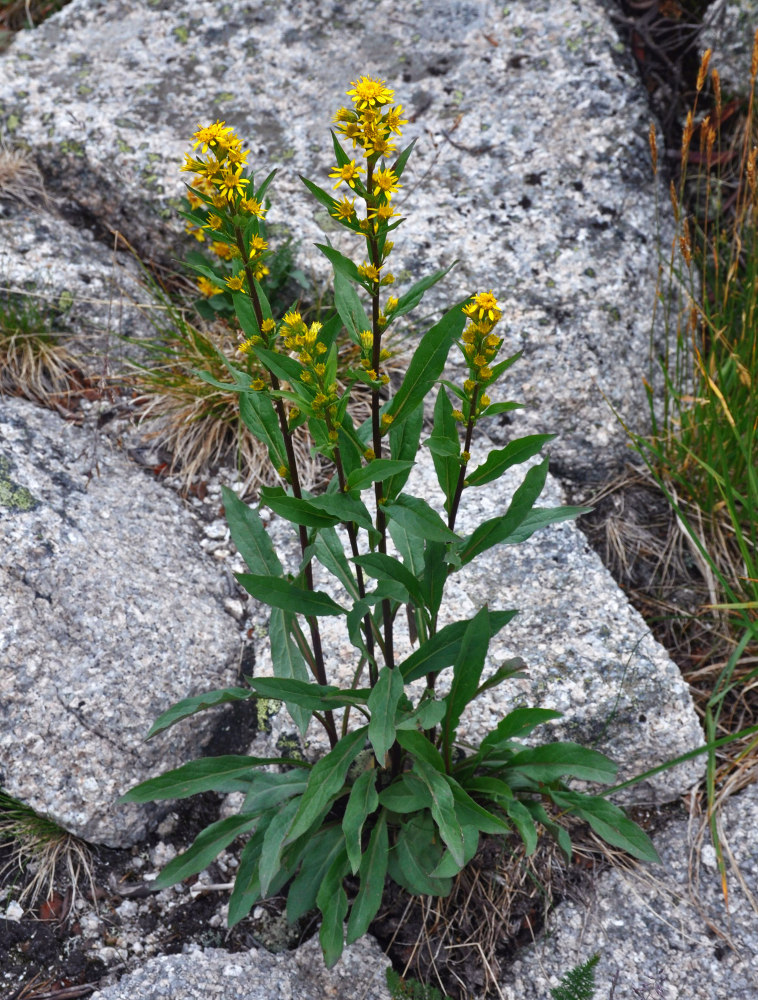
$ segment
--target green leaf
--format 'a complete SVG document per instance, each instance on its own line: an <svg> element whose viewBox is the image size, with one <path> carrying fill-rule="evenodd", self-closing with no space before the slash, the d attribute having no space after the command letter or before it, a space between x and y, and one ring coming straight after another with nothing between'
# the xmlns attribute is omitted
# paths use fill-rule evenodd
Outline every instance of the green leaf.
<svg viewBox="0 0 758 1000"><path fill-rule="evenodd" d="M510 826L503 820L486 809L472 798L455 780L448 776L448 781L452 790L455 803L456 814L461 827L474 826L481 832L496 835L509 834L511 830Z"/></svg>
<svg viewBox="0 0 758 1000"><path fill-rule="evenodd" d="M366 851L361 860L360 869L360 887L350 912L347 930L347 943L351 944L366 933L381 904L388 864L389 842L386 818L386 813L382 810L372 831Z"/></svg>
<svg viewBox="0 0 758 1000"><path fill-rule="evenodd" d="M258 600L275 608L308 616L333 616L345 614L345 610L338 605L325 593L318 591L310 591L299 587L287 580L253 574L236 574L236 578L246 591Z"/></svg>
<svg viewBox="0 0 758 1000"><path fill-rule="evenodd" d="M445 772L445 764L442 756L430 740L422 733L415 731L401 731L398 735L398 741L404 750L411 754L414 759L423 761L431 767L441 773Z"/></svg>
<svg viewBox="0 0 758 1000"><path fill-rule="evenodd" d="M395 716L399 702L404 693L403 675L397 670L384 666L380 671L377 680L369 696L367 705L371 718L368 728L368 736L380 766L384 765L386 754L395 741Z"/></svg>
<svg viewBox="0 0 758 1000"><path fill-rule="evenodd" d="M293 616L278 608L272 608L269 621L269 635L273 670L275 678L284 679L290 678L308 683L309 673L302 654L290 634ZM302 735L305 735L311 716L311 712L294 702L286 702L286 708Z"/></svg>
<svg viewBox="0 0 758 1000"><path fill-rule="evenodd" d="M391 537L406 566L413 575L418 579L422 576L424 567L423 549L417 545L416 539L409 534L404 526L397 522L390 520L387 526Z"/></svg>
<svg viewBox="0 0 758 1000"><path fill-rule="evenodd" d="M463 837L460 824L457 818L452 790L445 776L419 757L414 757L414 770L430 791L432 802L430 809L433 818L439 830L440 835L459 867L463 867ZM405 736L413 735L407 732Z"/></svg>
<svg viewBox="0 0 758 1000"><path fill-rule="evenodd" d="M506 540L506 544L517 544L523 542L538 530L549 525L575 519L593 510L593 508L570 506L562 506L555 508L533 508L522 521L518 528L514 530Z"/></svg>
<svg viewBox="0 0 758 1000"><path fill-rule="evenodd" d="M417 580L409 570L397 559L384 553L378 552L373 552L354 557L353 562L363 567L369 576L379 580L394 580L400 583L407 591L409 595L418 606L423 606L424 598Z"/></svg>
<svg viewBox="0 0 758 1000"><path fill-rule="evenodd" d="M330 213L334 210L336 203L335 199L324 190L308 179L301 175L300 179L318 201L325 206Z"/></svg>
<svg viewBox="0 0 758 1000"><path fill-rule="evenodd" d="M343 833L341 828L337 823L320 830L308 840L308 848L302 858L300 870L289 889L287 896L287 919L292 924L307 912L315 907L318 892L327 872L338 856L345 848Z"/></svg>
<svg viewBox="0 0 758 1000"><path fill-rule="evenodd" d="M246 917L261 897L258 869L260 850L268 824L275 814L273 810L260 818L257 828L243 849L240 858L239 866L236 872L234 887L229 901L228 924L230 928Z"/></svg>
<svg viewBox="0 0 758 1000"><path fill-rule="evenodd" d="M314 245L328 258L332 265L335 273L338 273L351 281L363 286L365 279L361 276L355 263L349 258L345 256L333 247L317 243ZM368 327L365 329L372 329Z"/></svg>
<svg viewBox="0 0 758 1000"><path fill-rule="evenodd" d="M458 541L458 537L447 526L437 512L432 509L425 500L401 493L396 499L384 505L384 510L388 517L402 524L411 535L421 539L442 542L451 542Z"/></svg>
<svg viewBox="0 0 758 1000"><path fill-rule="evenodd" d="M449 851L445 853L439 863L431 874L435 878L446 877L455 877L463 867L471 861L475 855L479 845L479 829L475 826L462 826L464 845L464 864L459 867Z"/></svg>
<svg viewBox="0 0 758 1000"><path fill-rule="evenodd" d="M368 728L364 726L341 738L334 748L316 763L311 770L307 788L301 801L300 809L291 826L287 839L289 843L308 831L324 814L329 807L334 796L340 793L344 785L349 768L364 746Z"/></svg>
<svg viewBox="0 0 758 1000"><path fill-rule="evenodd" d="M411 713L405 716L401 716L396 723L396 729L401 730L415 730L419 728L426 730L433 728L441 722L446 712L446 705L444 700L437 700L431 698L424 701Z"/></svg>
<svg viewBox="0 0 758 1000"><path fill-rule="evenodd" d="M280 860L285 841L285 836L294 816L298 809L302 798L299 796L292 799L279 809L268 825L260 850L259 869L260 893L262 897L266 896L272 881L280 869Z"/></svg>
<svg viewBox="0 0 758 1000"><path fill-rule="evenodd" d="M392 167L392 170L399 179L402 175L405 167L417 140L414 138L408 146L399 154Z"/></svg>
<svg viewBox="0 0 758 1000"><path fill-rule="evenodd" d="M489 751L508 741L528 735L534 728L549 721L563 717L561 713L547 709L526 707L515 709L503 718L498 724L481 742L480 751L485 758Z"/></svg>
<svg viewBox="0 0 758 1000"><path fill-rule="evenodd" d="M254 349L256 355L263 365L281 380L298 385L299 391L305 392L307 396L311 396L315 393L302 383L299 376L304 369L299 361L287 355L258 346Z"/></svg>
<svg viewBox="0 0 758 1000"><path fill-rule="evenodd" d="M447 312L436 325L424 335L414 353L401 386L385 412L393 418L393 426L397 426L421 405L442 372L452 343L462 332L466 318L459 304Z"/></svg>
<svg viewBox="0 0 758 1000"><path fill-rule="evenodd" d="M180 799L205 791L228 792L241 790L246 791L255 768L267 764L281 764L284 760L277 758L264 758L228 755L202 758L139 784L124 795L119 801L141 803L167 799Z"/></svg>
<svg viewBox="0 0 758 1000"><path fill-rule="evenodd" d="M304 791L307 784L307 769L293 769L282 773L261 772L257 773L251 782L241 812L253 815L258 815L276 808L282 803L296 795L300 795Z"/></svg>
<svg viewBox="0 0 758 1000"><path fill-rule="evenodd" d="M272 402L267 393L252 391L240 394L240 415L244 423L257 439L261 441L267 448L271 464L276 468L286 464L285 458L286 450Z"/></svg>
<svg viewBox="0 0 758 1000"><path fill-rule="evenodd" d="M327 528L319 530L314 543L315 554L321 564L341 582L353 600L359 599L359 592L355 576L345 555L344 548L334 528Z"/></svg>
<svg viewBox="0 0 758 1000"><path fill-rule="evenodd" d="M253 304L248 294L244 292L231 293L237 318L246 337L259 336L260 332Z"/></svg>
<svg viewBox="0 0 758 1000"><path fill-rule="evenodd" d="M343 689L329 685L320 685L295 679L264 677L246 678L258 694L265 698L283 701L290 700L312 711L331 709L352 705L364 705L369 693L358 689Z"/></svg>
<svg viewBox="0 0 758 1000"><path fill-rule="evenodd" d="M323 917L319 936L326 966L330 968L337 962L344 948L344 920L348 910L348 900L341 881L350 869L344 845L326 873L317 895L317 904Z"/></svg>
<svg viewBox="0 0 758 1000"><path fill-rule="evenodd" d="M511 441L505 448L490 451L485 462L466 475L466 484L470 486L480 486L499 478L503 473L514 465L523 463L537 454L546 443L554 439L557 435L551 434L540 434L528 436Z"/></svg>
<svg viewBox="0 0 758 1000"><path fill-rule="evenodd" d="M623 811L605 798L585 795L577 792L563 791L549 789L548 793L556 805L569 811L585 820L596 833L609 844L620 848L638 859L660 863L660 858L650 839L639 826L627 818Z"/></svg>
<svg viewBox="0 0 758 1000"><path fill-rule="evenodd" d="M568 865L572 862L572 846L570 837L566 829L552 819L548 814L541 802L534 800L526 800L524 804L534 819L541 824L557 843Z"/></svg>
<svg viewBox="0 0 758 1000"><path fill-rule="evenodd" d="M612 782L618 770L617 765L599 752L585 748L573 742L556 742L522 750L509 761L508 770L518 770L534 780L549 782L567 775L581 780L608 783Z"/></svg>
<svg viewBox="0 0 758 1000"><path fill-rule="evenodd" d="M489 612L485 605L469 623L463 635L459 653L454 662L451 689L446 699L447 711L443 724L444 742L446 748L450 746L463 711L474 697L476 693L490 642L489 625Z"/></svg>
<svg viewBox="0 0 758 1000"><path fill-rule="evenodd" d="M406 815L431 806L431 796L425 784L412 773L404 773L379 794L379 803L390 811Z"/></svg>
<svg viewBox="0 0 758 1000"><path fill-rule="evenodd" d="M361 773L352 786L342 822L342 827L345 839L345 844L352 873L357 873L360 867L362 854L361 837L364 824L367 817L377 809L379 802L376 786L377 772L372 768Z"/></svg>
<svg viewBox="0 0 758 1000"><path fill-rule="evenodd" d="M390 853L389 862L389 873L394 880L413 894L447 896L453 886L450 878L433 878L430 873L438 866L443 854L443 849L434 823L429 813L426 812L413 817L402 825L397 835L395 847Z"/></svg>
<svg viewBox="0 0 758 1000"><path fill-rule="evenodd" d="M261 502L280 516L293 523L315 528L332 527L340 523L340 518L318 506L309 499L295 497L288 494L280 487L263 487L261 491Z"/></svg>
<svg viewBox="0 0 758 1000"><path fill-rule="evenodd" d="M505 661L501 665L495 672L481 683L477 689L476 696L487 690L491 689L497 686L505 680L514 677L521 677L526 676L526 665L521 657L515 657Z"/></svg>
<svg viewBox="0 0 758 1000"><path fill-rule="evenodd" d="M409 462L412 466L415 462L419 447L419 443L424 421L423 407L419 407L398 426L393 424L390 429L389 436L390 452L393 460ZM400 492L407 482L411 470L409 468L403 471L395 473L383 481L383 493L385 500L393 500Z"/></svg>
<svg viewBox="0 0 758 1000"><path fill-rule="evenodd" d="M538 834L530 812L519 800L514 799L505 803L503 807L519 833L524 843L526 850L526 856L530 856L536 848L538 841Z"/></svg>
<svg viewBox="0 0 758 1000"><path fill-rule="evenodd" d="M203 870L239 835L253 829L258 821L258 816L239 814L210 824L198 835L189 849L172 860L163 870L153 884L156 889L163 889L175 884Z"/></svg>
<svg viewBox="0 0 758 1000"><path fill-rule="evenodd" d="M414 465L413 461L403 461L392 459L373 459L366 465L354 470L347 478L346 484L349 490L357 489L361 490L376 482L383 482L394 475L410 471Z"/></svg>
<svg viewBox="0 0 758 1000"><path fill-rule="evenodd" d="M409 290L399 297L398 304L395 310L392 314L393 318L407 313L416 307L420 302L426 290L432 287L448 274L451 269L458 263L455 261L446 268L435 272L421 279L412 286Z"/></svg>
<svg viewBox="0 0 758 1000"><path fill-rule="evenodd" d="M189 717L206 708L216 705L234 701L247 700L251 698L252 693L248 688L231 687L211 691L184 699L174 705L155 720L146 737L147 741L158 733L169 728L181 720Z"/></svg>
<svg viewBox="0 0 758 1000"><path fill-rule="evenodd" d="M370 331L373 327L366 314L362 303L351 281L341 272L335 270L334 281L335 305L352 341L360 345L360 334L364 331Z"/></svg>
<svg viewBox="0 0 758 1000"><path fill-rule="evenodd" d="M508 540L527 516L544 487L548 471L548 458L529 469L522 483L516 491L505 515L485 521L469 536L461 541L459 550L462 566L494 545Z"/></svg>
<svg viewBox="0 0 758 1000"><path fill-rule="evenodd" d="M445 560L447 548L443 543L428 541L424 549L424 572L422 580L423 592L422 600L427 605L432 619L436 620L442 600L444 589L449 573L448 566Z"/></svg>
<svg viewBox="0 0 758 1000"><path fill-rule="evenodd" d="M283 570L270 537L256 509L252 508L245 503L229 488L222 486L222 495L226 519L229 526L232 538L251 572L261 575L282 576Z"/></svg>
<svg viewBox="0 0 758 1000"><path fill-rule="evenodd" d="M436 673L453 664L459 655L464 634L470 623L468 619L451 623L443 628L402 662L399 667L407 684L430 673ZM490 638L494 637L502 628L516 616L517 610L508 610L504 611L488 611L488 617Z"/></svg>
<svg viewBox="0 0 758 1000"><path fill-rule="evenodd" d="M461 468L460 457L460 443L457 423L453 415L453 407L445 389L440 387L435 404L433 431L427 443L430 448L439 485L445 497L445 509L449 512L456 490Z"/></svg>
<svg viewBox="0 0 758 1000"><path fill-rule="evenodd" d="M373 528L373 521L367 508L359 499L352 497L345 493L326 493L320 496L311 498L307 501L313 509L327 513L339 518L339 523L346 523L355 522L370 532Z"/></svg>

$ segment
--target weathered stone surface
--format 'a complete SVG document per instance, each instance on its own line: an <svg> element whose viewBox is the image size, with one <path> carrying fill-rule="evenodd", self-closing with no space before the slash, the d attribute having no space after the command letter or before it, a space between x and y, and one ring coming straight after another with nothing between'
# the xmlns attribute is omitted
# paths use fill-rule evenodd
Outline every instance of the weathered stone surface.
<svg viewBox="0 0 758 1000"><path fill-rule="evenodd" d="M390 1000L385 981L385 971L389 963L374 940L365 938L348 947L337 965L331 970L325 969L316 937L296 951L272 954L262 950L231 954L217 948L153 958L141 969L125 977L115 984L93 994L93 1000L200 1000L218 997L222 1000L310 1000Z"/></svg>
<svg viewBox="0 0 758 1000"><path fill-rule="evenodd" d="M758 27L758 2L754 0L716 0L708 9L704 18L704 29L699 38L699 49L702 53L707 47L712 49L710 68L718 70L726 98L735 94L746 96L749 90L749 80L755 32Z"/></svg>
<svg viewBox="0 0 758 1000"><path fill-rule="evenodd" d="M445 287L429 295L430 310L476 289L493 288L506 305L507 349L525 351L516 391L532 408L514 418L517 425L561 430L555 460L598 478L624 452L624 433L601 394L637 427L647 411L641 377L647 370L649 320L656 262L653 188L647 154L648 113L640 86L600 3L547 0L505 6L480 2L401 4L394 0L277 5L198 0L126 3L73 0L59 15L17 38L5 57L0 99L6 129L32 148L52 189L153 255L167 239L163 219L183 190L179 165L196 122L224 118L249 141L259 172L277 167L270 220L302 238L302 264L322 276L327 263L311 246L327 229L341 247L343 235L303 189L298 173L327 185L332 155L326 129L351 80L362 72L387 78L409 115L406 137L420 140L397 204L408 219L398 234L396 268L399 284L460 258Z"/></svg>
<svg viewBox="0 0 758 1000"><path fill-rule="evenodd" d="M144 745L143 738L157 715L189 693L234 682L239 652L238 628L223 607L228 585L220 568L202 556L191 518L179 500L107 444L45 410L18 399L0 401L0 786L87 841L125 847L141 838L158 807L122 806L116 801L133 783L199 755L213 718L186 723Z"/></svg>
<svg viewBox="0 0 758 1000"><path fill-rule="evenodd" d="M664 865L633 874L613 871L600 876L588 906L567 902L560 905L549 918L548 930L535 945L521 953L499 985L504 1000L543 1000L568 970L599 952L601 958L596 970L597 997L606 997L616 981L615 1000L631 1000L642 995L670 1000L754 1000L758 993L756 971L758 960L758 923L755 918L758 893L758 843L754 834L758 820L758 784L729 799L720 821L726 857L732 856L740 874L732 867L729 873L729 914L726 910L714 851L707 833L699 843L684 820L670 825L655 840ZM657 979L660 992L650 990Z"/></svg>
<svg viewBox="0 0 758 1000"><path fill-rule="evenodd" d="M123 369L125 360L138 355L138 348L126 345L125 337L138 338L155 334L150 319L156 304L140 279L139 268L131 253L108 248L90 227L73 225L56 212L54 204L22 205L0 200L0 297L31 298L41 313L58 317L55 327L62 330L61 342L77 359L86 373L107 376Z"/></svg>
<svg viewBox="0 0 758 1000"><path fill-rule="evenodd" d="M572 522L545 528L521 544L497 546L448 579L439 624L474 616L485 603L494 609L518 608L520 614L492 641L488 663L491 671L512 656L521 656L527 664L527 678L511 680L482 694L463 716L461 734L477 744L512 707L536 704L562 712L565 718L536 732L538 739L571 739L605 752L620 764L619 780L626 780L702 745L702 732L681 674ZM465 491L456 526L458 534L470 534L480 522L504 512L526 468L513 469L501 481ZM704 773L702 756L636 785L620 796L622 801L651 802L671 801L685 792ZM351 684L356 659L341 618L320 619L330 683ZM423 446L405 491L423 497L440 511L439 490L429 450ZM289 738L294 728L289 716L283 712L269 719L272 734L258 736L253 752L263 754L267 745ZM293 554L294 530L271 515L269 530L276 544ZM565 503L559 484L551 477L538 504L543 508ZM396 617L398 662L411 652L404 615ZM270 654L266 637L257 641L256 674L270 673ZM349 608L349 599L324 572L315 584ZM487 455L485 441L472 451L472 468ZM317 723L312 722L307 735L319 745L323 736ZM268 613L260 606L255 613L264 624ZM450 679L443 673L438 686L441 693Z"/></svg>

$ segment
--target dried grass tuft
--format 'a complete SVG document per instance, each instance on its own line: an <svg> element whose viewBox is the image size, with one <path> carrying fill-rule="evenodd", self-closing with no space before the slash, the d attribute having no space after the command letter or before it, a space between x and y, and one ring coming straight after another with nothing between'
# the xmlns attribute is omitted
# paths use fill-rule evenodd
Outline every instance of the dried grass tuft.
<svg viewBox="0 0 758 1000"><path fill-rule="evenodd" d="M52 320L30 299L0 300L0 395L8 394L21 396L48 406L57 398L64 397L79 384L76 375L78 366L76 360L52 329Z"/></svg>
<svg viewBox="0 0 758 1000"><path fill-rule="evenodd" d="M0 199L12 200L30 206L40 201L45 203L47 199L42 176L30 152L10 145L0 137Z"/></svg>

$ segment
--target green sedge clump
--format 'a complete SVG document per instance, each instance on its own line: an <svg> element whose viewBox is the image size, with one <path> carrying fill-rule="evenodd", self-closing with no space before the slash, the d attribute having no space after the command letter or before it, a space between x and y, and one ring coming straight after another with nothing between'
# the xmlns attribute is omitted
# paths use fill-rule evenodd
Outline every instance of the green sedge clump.
<svg viewBox="0 0 758 1000"><path fill-rule="evenodd" d="M448 895L459 872L475 856L482 836L519 837L530 854L544 831L571 857L571 840L560 820L565 813L581 817L606 841L648 861L658 858L648 837L603 795L576 790L570 782L611 783L617 768L604 755L571 742L522 743L534 730L560 716L548 709L521 707L510 710L476 748L458 737L461 717L476 696L522 671L521 658L486 671L489 643L517 612L482 606L472 618L441 623L447 581L498 543L522 541L542 527L578 516L584 508L535 506L547 478L548 458L530 466L507 509L467 534L455 530L459 506L468 491L496 480L509 469L536 457L554 435L533 435L513 440L471 469L471 441L479 421L519 405L490 399L497 382L520 355L499 359L501 310L492 291L480 291L453 306L422 336L397 387L388 379L386 331L451 270L439 270L400 292L390 265L394 232L403 221L395 207L413 145L396 150L405 121L386 82L363 76L347 92L353 106L340 108L334 118L332 189L348 188L341 199L304 177L306 188L359 244L353 259L328 244L317 245L333 266L335 313L322 323L306 323L295 308L275 317L260 283L269 248L258 238L263 198L273 174L257 188L241 143L224 121L198 130L184 168L195 173L194 190L203 210L186 214L191 226L212 226L213 238L228 248L235 272L226 280L245 339L240 349L256 363L255 377L225 358L244 422L264 442L282 485L261 489L260 504L291 523L303 556L297 572L287 574L256 507L246 505L229 489L224 494L227 521L250 571L237 576L242 588L270 607L269 633L274 677L246 677L246 684L191 697L170 708L153 725L150 736L211 705L253 698L281 700L303 735L318 725L330 747L318 760L224 756L192 762L131 789L124 800L138 803L210 790L244 792L240 813L211 825L158 876L159 889L198 872L239 836L247 837L229 905L230 925L244 918L259 899L286 890L288 918L294 921L315 907L322 912L320 939L327 965L336 963L345 945L364 935L379 909L388 877L412 894ZM353 684L340 688L328 678L321 623L328 617L341 621L354 651ZM405 491L424 434L424 401L436 391L433 422L427 439L440 489L439 505ZM322 496L303 490L291 435L305 423L316 451L331 464L332 478ZM442 378L445 362L453 347L464 355L468 376L460 386ZM314 586L315 562L343 589L343 604ZM369 391L371 413L357 426L349 413L351 397ZM337 384L338 337L345 332L352 352L346 376ZM411 623L412 652L399 656L395 632L405 618ZM219 288L223 279L196 263L195 271ZM447 674L447 694L437 692L437 678Z"/></svg>

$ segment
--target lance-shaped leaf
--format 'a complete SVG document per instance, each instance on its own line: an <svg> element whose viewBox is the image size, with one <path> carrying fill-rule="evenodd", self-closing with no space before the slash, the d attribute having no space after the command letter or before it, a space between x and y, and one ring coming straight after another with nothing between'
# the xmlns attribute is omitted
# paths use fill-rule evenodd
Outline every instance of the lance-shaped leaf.
<svg viewBox="0 0 758 1000"><path fill-rule="evenodd" d="M469 536L460 542L459 551L462 565L466 564L478 555L494 545L504 542L514 533L528 515L544 487L548 471L548 458L529 469L522 483L516 491L505 515L485 521Z"/></svg>
<svg viewBox="0 0 758 1000"><path fill-rule="evenodd" d="M533 508L515 530L511 532L506 540L506 544L515 544L523 542L538 530L549 525L575 519L593 510L593 508L573 506L563 506L555 508Z"/></svg>
<svg viewBox="0 0 758 1000"><path fill-rule="evenodd" d="M402 150L393 164L392 169L398 178L401 177L413 149L417 140L414 138L409 145Z"/></svg>
<svg viewBox="0 0 758 1000"><path fill-rule="evenodd" d="M430 873L437 867L444 853L434 822L429 813L425 812L414 816L402 825L397 835L394 849L389 854L389 873L394 880L413 894L426 894L440 896L448 895L452 886L451 878L435 878Z"/></svg>
<svg viewBox="0 0 758 1000"><path fill-rule="evenodd" d="M406 684L430 673L436 673L454 663L459 655L464 633L470 624L469 619L451 623L443 628L400 664L399 668L403 674ZM488 622L490 638L494 637L502 628L516 616L517 610L507 610L503 611L488 611Z"/></svg>
<svg viewBox="0 0 758 1000"><path fill-rule="evenodd" d="M511 740L521 738L531 733L534 728L545 723L562 717L561 713L553 710L526 707L515 709L502 719L495 728L485 736L480 745L480 753L485 760L488 753Z"/></svg>
<svg viewBox="0 0 758 1000"><path fill-rule="evenodd" d="M377 808L379 803L376 787L377 771L372 768L360 774L352 786L342 822L346 848L351 868L353 874L357 873L360 867L362 854L361 845L362 832L365 821Z"/></svg>
<svg viewBox="0 0 758 1000"><path fill-rule="evenodd" d="M235 311L241 327L246 337L260 336L260 332L254 307L252 301L247 293L242 292L232 293L232 295Z"/></svg>
<svg viewBox="0 0 758 1000"><path fill-rule="evenodd" d="M452 789L445 776L417 756L414 760L414 771L427 787L432 800L430 811L439 831L440 836L458 865L463 866L464 848L461 828L456 812Z"/></svg>
<svg viewBox="0 0 758 1000"><path fill-rule="evenodd" d="M301 175L300 179L317 200L326 207L330 214L335 208L336 202L334 198L327 192L308 179Z"/></svg>
<svg viewBox="0 0 758 1000"><path fill-rule="evenodd" d="M286 464L286 449L272 401L266 393L253 391L240 394L240 414L244 423L253 434L257 438L266 446L271 464L277 468Z"/></svg>
<svg viewBox="0 0 758 1000"><path fill-rule="evenodd" d="M424 602L424 597L417 579L413 575L399 560L386 554L378 552L373 552L352 558L353 562L363 567L369 576L379 580L394 580L402 584L417 606L422 606Z"/></svg>
<svg viewBox="0 0 758 1000"><path fill-rule="evenodd" d="M229 526L232 538L251 572L261 575L281 576L283 571L269 534L263 524L258 511L245 503L228 487L222 485L222 495L226 519Z"/></svg>
<svg viewBox="0 0 758 1000"><path fill-rule="evenodd" d="M420 539L441 542L453 542L458 541L458 537L447 526L440 516L426 501L410 495L401 493L396 499L385 504L384 509L387 516L403 525L409 533Z"/></svg>
<svg viewBox="0 0 758 1000"><path fill-rule="evenodd" d="M287 831L295 814L299 808L300 798L298 797L289 801L279 809L269 824L260 850L259 869L260 892L262 897L266 896L272 881L280 869L280 861Z"/></svg>
<svg viewBox="0 0 758 1000"><path fill-rule="evenodd" d="M399 702L404 692L403 678L400 671L384 666L380 671L376 684L373 687L367 705L371 718L368 728L368 736L379 764L383 765L387 753L395 741L395 718Z"/></svg>
<svg viewBox="0 0 758 1000"><path fill-rule="evenodd" d="M248 688L230 687L215 690L187 698L177 703L157 718L151 727L145 740L149 740L158 733L169 728L181 720L189 717L204 709L220 704L236 701L248 700L254 695Z"/></svg>
<svg viewBox="0 0 758 1000"><path fill-rule="evenodd" d="M352 599L356 600L360 597L356 579L352 569L345 555L344 548L334 528L326 528L319 531L314 542L313 547L316 556L323 566L337 578L345 588Z"/></svg>
<svg viewBox="0 0 758 1000"><path fill-rule="evenodd" d="M359 890L351 908L347 931L347 943L351 944L366 933L381 904L388 864L389 842L386 818L386 813L382 810L372 831L366 851L361 860L359 875L360 879Z"/></svg>
<svg viewBox="0 0 758 1000"><path fill-rule="evenodd" d="M528 436L511 441L505 448L490 451L485 462L472 471L467 473L466 482L467 486L480 486L497 479L506 471L513 466L524 462L536 455L544 445L555 438L555 434L540 434Z"/></svg>
<svg viewBox="0 0 758 1000"><path fill-rule="evenodd" d="M341 271L335 271L334 277L335 305L353 343L361 344L360 336L361 332L372 330L372 325L366 315L365 310L352 282Z"/></svg>
<svg viewBox="0 0 758 1000"><path fill-rule="evenodd" d="M370 689L344 689L329 685L320 685L295 679L267 677L251 677L246 678L255 692L264 698L283 701L292 701L312 711L333 709L347 706L366 705Z"/></svg>
<svg viewBox="0 0 758 1000"><path fill-rule="evenodd" d="M339 272L343 276L349 280L363 286L365 280L361 275L356 265L352 260L341 253L333 247L317 243L315 245L330 261L335 272Z"/></svg>
<svg viewBox="0 0 758 1000"><path fill-rule="evenodd" d="M550 782L565 776L573 777L581 780L608 783L613 781L618 769L617 765L603 754L572 742L557 742L526 749L518 753L509 761L508 769L524 773L531 779L542 782Z"/></svg>
<svg viewBox="0 0 758 1000"><path fill-rule="evenodd" d="M409 462L413 465L417 456L420 438L423 426L423 408L421 405L398 426L392 425L389 435L390 450L392 459ZM383 492L385 500L393 500L400 492L407 481L410 474L410 468L393 474L383 481Z"/></svg>
<svg viewBox="0 0 758 1000"><path fill-rule="evenodd" d="M298 837L307 832L320 820L328 809L333 798L342 790L349 768L364 746L367 734L367 727L363 727L341 738L333 749L313 766L306 791L303 796L299 810L288 833L287 841L291 843Z"/></svg>
<svg viewBox="0 0 758 1000"><path fill-rule="evenodd" d="M259 817L239 814L208 825L196 838L190 848L170 861L152 885L157 889L164 889L202 871L238 836L254 828Z"/></svg>
<svg viewBox="0 0 758 1000"><path fill-rule="evenodd" d="M344 920L348 910L348 900L342 882L350 867L344 846L326 873L317 895L317 904L322 914L322 920L319 937L326 967L330 968L337 962L344 948Z"/></svg>
<svg viewBox="0 0 758 1000"><path fill-rule="evenodd" d="M445 497L445 509L449 512L456 489L461 467L460 456L460 443L457 423L453 415L453 408L445 389L440 387L435 404L433 431L431 437L426 443L430 447L438 481Z"/></svg>
<svg viewBox="0 0 758 1000"><path fill-rule="evenodd" d="M229 792L234 791L247 791L250 780L256 768L263 765L287 763L302 767L302 762L287 758L262 758L234 755L224 755L196 760L137 785L124 795L120 801L141 803L165 799L180 799L205 791Z"/></svg>
<svg viewBox="0 0 758 1000"><path fill-rule="evenodd" d="M317 895L326 874L338 855L345 850L344 836L340 824L334 824L320 830L308 840L308 847L300 863L300 869L287 894L287 918L291 924L316 906Z"/></svg>
<svg viewBox="0 0 758 1000"><path fill-rule="evenodd" d="M270 810L275 809L282 803L303 793L307 784L308 770L302 768L289 770L282 773L263 772L257 773L251 782L241 812L253 815L259 815Z"/></svg>
<svg viewBox="0 0 758 1000"><path fill-rule="evenodd" d="M398 425L421 405L441 374L452 343L462 332L466 319L460 304L455 306L444 315L437 324L424 335L414 353L401 386L385 412L393 418L394 425Z"/></svg>
<svg viewBox="0 0 758 1000"><path fill-rule="evenodd" d="M635 823L628 819L621 809L603 797L589 796L574 792L550 789L548 793L556 805L571 812L585 820L600 837L613 846L619 847L638 859L660 863L660 858L647 834Z"/></svg>
<svg viewBox="0 0 758 1000"><path fill-rule="evenodd" d="M384 481L393 475L410 472L413 466L413 460L403 461L392 459L374 459L366 465L354 470L347 478L347 490L357 489L361 490L378 481Z"/></svg>
<svg viewBox="0 0 758 1000"><path fill-rule="evenodd" d="M254 574L236 574L237 581L256 599L273 607L307 616L335 616L347 613L324 592L307 590L299 587L287 580Z"/></svg>
<svg viewBox="0 0 758 1000"><path fill-rule="evenodd" d="M278 608L272 608L269 621L269 635L274 676L281 679L294 679L308 683L309 673L302 655L291 635L292 615ZM304 736L311 717L311 712L296 703L290 701L285 703L287 710L300 732Z"/></svg>
<svg viewBox="0 0 758 1000"><path fill-rule="evenodd" d="M418 305L423 297L425 291L432 287L448 274L447 273L458 263L455 261L445 269L439 270L415 283L409 290L399 297L398 304L392 315L393 317L400 316L410 311Z"/></svg>
<svg viewBox="0 0 758 1000"><path fill-rule="evenodd" d="M414 759L421 760L442 774L446 770L443 758L432 742L422 733L415 731L400 731L398 735L398 741L404 750L411 754Z"/></svg>
<svg viewBox="0 0 758 1000"><path fill-rule="evenodd" d="M476 694L490 641L489 624L489 612L485 605L470 622L462 638L460 649L453 666L453 677L450 691L446 698L447 710L443 725L445 745L449 747L463 711Z"/></svg>

